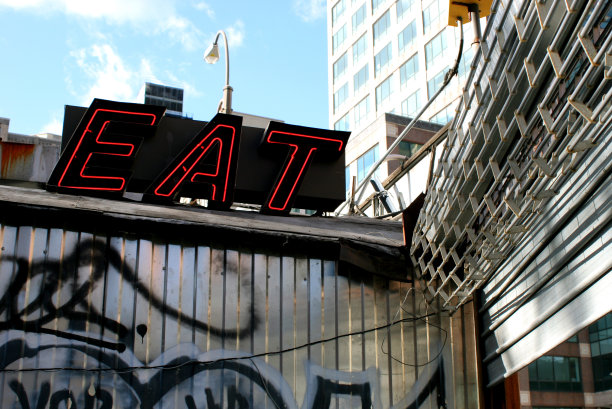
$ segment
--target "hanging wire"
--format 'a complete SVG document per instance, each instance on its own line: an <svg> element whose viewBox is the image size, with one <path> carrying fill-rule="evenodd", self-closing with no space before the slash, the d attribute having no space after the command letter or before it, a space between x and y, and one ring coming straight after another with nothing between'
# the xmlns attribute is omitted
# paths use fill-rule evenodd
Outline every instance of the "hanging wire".
<svg viewBox="0 0 612 409"><path fill-rule="evenodd" d="M432 96L400 134L396 138L385 153L381 157L370 169L366 176L362 180L356 188L355 193L357 196L355 203L356 208L359 208L359 204L365 191L365 187L374 173L404 138L435 99L439 96L457 73L463 50L463 44L464 42L462 21L461 17L458 17L460 32L460 36L459 51L453 67L446 74L443 83L436 93ZM341 204L335 212L337 217L343 209L350 203L350 198Z"/></svg>
<svg viewBox="0 0 612 409"><path fill-rule="evenodd" d="M221 358L207 361L191 360L172 365L168 364L161 365L126 367L120 369L114 368L86 368L64 367L42 368L23 368L17 369L1 368L0 373L4 372L6 373L43 372L71 371L88 372L100 372L123 373L133 372L139 370L162 369L176 369L191 365L210 365L225 362L241 360L248 360L287 353L344 338L358 335L362 335L377 331L383 330L401 323L422 320L437 314L431 313L426 315L407 318L402 319L379 326L363 330L342 334L327 338L302 344L297 346L281 349L276 351L272 351L236 357ZM424 364L415 366L423 366Z"/></svg>
<svg viewBox="0 0 612 409"><path fill-rule="evenodd" d="M270 399L275 406L276 408L281 409L271 394L268 388L267 383L263 377L260 370L259 369L255 362L251 357L250 361L255 368L260 378L261 383L265 390L266 394Z"/></svg>
<svg viewBox="0 0 612 409"><path fill-rule="evenodd" d="M431 315L437 315L434 313L430 314L426 313L429 308L429 304L425 301L426 314L420 317L418 317L404 308L404 305L411 291L414 291L414 287L410 287L407 291L394 316L392 323L402 322L406 319L396 321L400 311L403 311L414 319L415 322L419 320L424 322L425 324L438 329L444 333L444 340L439 350L433 358L422 364L405 362L395 357L388 351L384 347L387 335L384 336L380 347L383 354L391 357L395 361L405 366L416 367L422 367L436 361L443 352L448 340L448 332L442 327L432 323L427 320ZM425 299L425 295L423 291L421 291L424 301Z"/></svg>

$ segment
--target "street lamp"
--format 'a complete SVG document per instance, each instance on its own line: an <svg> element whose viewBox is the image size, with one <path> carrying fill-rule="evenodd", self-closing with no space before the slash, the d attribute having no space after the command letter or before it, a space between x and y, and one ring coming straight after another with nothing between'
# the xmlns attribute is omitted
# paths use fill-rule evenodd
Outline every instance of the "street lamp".
<svg viewBox="0 0 612 409"><path fill-rule="evenodd" d="M215 64L219 59L219 55L218 38L222 35L224 40L226 61L226 78L225 85L223 89L223 98L220 102L218 112L231 114L232 110L231 105L231 96L233 89L229 84L229 54L227 38L223 30L219 30L213 43L207 49L204 54L204 60L210 64Z"/></svg>

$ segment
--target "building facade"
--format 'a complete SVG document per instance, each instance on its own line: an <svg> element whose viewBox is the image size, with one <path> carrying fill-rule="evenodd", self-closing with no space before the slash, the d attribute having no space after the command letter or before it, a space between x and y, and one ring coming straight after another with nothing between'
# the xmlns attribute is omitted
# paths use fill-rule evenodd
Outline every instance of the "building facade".
<svg viewBox="0 0 612 409"><path fill-rule="evenodd" d="M184 89L172 87L146 82L144 88L144 103L147 104L162 106L166 107L170 114L182 116L183 110L183 101Z"/></svg>
<svg viewBox="0 0 612 409"><path fill-rule="evenodd" d="M384 112L359 133L351 135L345 154L346 167L345 172L346 192L350 191L354 176L357 183L361 182L371 167L401 133L411 121L411 118ZM393 151L388 160L375 171L374 178L381 181L401 165L404 158L412 156L437 132L443 127L438 124L425 121L418 121ZM392 192L392 201L398 209L412 202L426 188L428 165L425 163L413 172L412 177L401 181L398 185L402 189ZM378 215L373 206L365 213L373 215ZM375 190L369 185L366 191L369 195Z"/></svg>
<svg viewBox="0 0 612 409"><path fill-rule="evenodd" d="M609 407L612 403L612 313L608 313L590 326L581 330L565 342L554 348L518 372L518 382L521 407L534 409L555 407L564 408L588 408Z"/></svg>
<svg viewBox="0 0 612 409"><path fill-rule="evenodd" d="M393 139L388 143L385 123L375 130L378 119L389 113L413 118L442 85L446 72L452 67L458 51L459 41L459 30L453 27L447 27L447 14L448 2L444 0L329 0L328 5L328 78L330 127L339 130L350 130L353 134L347 148L347 175L356 175L359 183L364 173L359 171L359 163L370 163L376 152L385 153ZM455 107L473 56L473 51L467 40L457 76L419 119L445 125L454 115ZM375 176L383 179L389 174L388 169L380 169ZM471 39L466 25L464 38Z"/></svg>

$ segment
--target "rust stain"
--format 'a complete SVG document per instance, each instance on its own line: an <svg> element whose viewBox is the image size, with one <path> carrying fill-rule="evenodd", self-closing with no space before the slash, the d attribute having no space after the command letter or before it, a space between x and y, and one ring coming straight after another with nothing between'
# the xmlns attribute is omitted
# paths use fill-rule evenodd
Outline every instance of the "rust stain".
<svg viewBox="0 0 612 409"><path fill-rule="evenodd" d="M33 156L35 146L31 144L26 144L6 142L1 142L0 174L0 178L9 178L11 174L15 173L12 169L19 169L20 165L23 167L29 157Z"/></svg>

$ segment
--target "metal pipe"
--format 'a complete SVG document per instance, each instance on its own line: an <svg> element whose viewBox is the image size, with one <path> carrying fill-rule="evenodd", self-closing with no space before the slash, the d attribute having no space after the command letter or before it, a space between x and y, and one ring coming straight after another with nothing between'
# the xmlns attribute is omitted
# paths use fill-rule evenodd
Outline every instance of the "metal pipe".
<svg viewBox="0 0 612 409"><path fill-rule="evenodd" d="M474 35L474 39L473 44L480 44L482 36L481 31L478 4L472 4L467 4L468 11L468 15L473 27Z"/></svg>
<svg viewBox="0 0 612 409"><path fill-rule="evenodd" d="M595 19L597 19L604 7L609 4L607 1L597 1L593 10L590 10L588 14L589 16L587 21L580 31L579 36L581 37L585 37L590 29L594 26Z"/></svg>
<svg viewBox="0 0 612 409"><path fill-rule="evenodd" d="M552 155L558 161L551 165L554 169L554 173L558 175L551 186L549 179L542 178L534 181L526 180L524 186L520 187L520 192L527 193L536 194L545 188L548 189L552 186L558 186L565 182L569 176L561 172L561 167L565 166L565 162L568 154L564 149L572 138L561 138L560 142L553 138L547 145L538 145L532 155L546 154L545 156ZM486 108L484 113L482 107L478 107L474 110L470 109L463 110L455 119L454 123L466 121L470 114L475 125L476 135L470 135L477 138L476 145L483 137L492 137L484 134L485 130L480 124L480 120L486 122L493 112L490 105ZM473 156L475 147L470 145L464 146L450 145L450 143L443 148L442 159L448 163L447 169L453 166L452 173L456 171L453 158L469 157ZM428 241L433 240L437 242L438 238L443 243L447 235L443 230L441 223L433 223L433 218L428 217L425 219L421 218L418 222L419 229L427 235ZM472 163L465 181L459 180L461 178L456 178L448 177L440 182L438 187L443 189L448 188L455 192L465 190L469 180L474 177L475 167ZM424 208L424 214L435 214L439 208L439 214L447 213L448 209L442 207L443 200L436 201L431 199L428 194ZM527 27L523 33L524 35L534 27L536 20L534 10L528 8L531 2L524 2L522 5L523 10L528 9ZM511 226L519 220L509 211L502 213L500 205L492 216L499 215L501 222L509 221ZM536 114L528 118L528 122L523 132L528 132L542 119ZM527 105L535 96L532 90L529 89L522 104L519 99L519 107L518 111L524 110ZM514 145L509 157L515 157L523 149L525 143L521 138ZM570 55L565 58L564 67L574 64L571 60L575 57L578 44L574 42ZM564 117L563 112L567 112L568 106L567 101L561 109L563 114L557 116L553 129L557 129ZM555 92L559 81L555 81L555 83L550 85L546 91L545 97L547 101ZM526 221L530 226L537 222L537 218L535 214L530 214L521 219L521 224ZM600 114L609 98L607 97L593 109L593 116ZM601 96L601 91L589 92L591 96L588 101L583 101L588 104L594 105L594 101ZM450 197L447 199L449 207L463 209L457 196L452 201ZM517 121L513 115L507 130L506 134L516 132ZM494 72L499 72L499 70L487 67L486 61L480 69L479 75L475 75L480 79L485 71ZM545 62L543 61L536 73L536 81L539 80L546 70ZM501 238L494 243L495 246L506 249L511 246ZM476 92L472 91L467 98L468 94L464 94L464 99L470 106ZM529 169L537 169L530 159L527 164L523 169L523 173L530 171ZM549 11L545 23L549 21L552 15L555 11L554 6L559 3L555 0L553 6ZM429 245L434 253L433 258L440 253L440 249L435 246L431 241ZM486 158L489 154L479 149L476 159ZM502 107L501 115L509 111L512 104L507 103ZM597 127L588 127L588 134L599 135L597 132ZM465 212L455 212L456 216L451 222L456 222L462 217ZM526 80L525 72L521 72L516 82L519 83ZM557 31L554 36L554 41L558 41L561 37L560 33L561 27L557 27ZM566 24L575 19L565 15L561 26ZM509 164L505 163L500 174L506 174L509 170ZM485 195L495 190L499 183L495 181ZM458 296L457 292L466 285L465 282L459 284L459 288L453 292L452 296ZM493 262L489 270L491 274L495 271L495 264L499 265L502 262ZM493 224L491 220L487 220L481 228L488 228ZM419 233L415 233L415 237L414 241L422 240L423 236ZM516 49L511 61L517 61L516 58L520 55ZM484 171L486 176L489 171L490 165L485 163ZM513 65L509 60L506 66L506 70L515 71L510 69ZM600 118L601 122L605 123L609 115L607 111L604 118ZM499 151L499 146L490 157L497 157ZM478 211L482 211L485 204L480 201ZM597 55L599 56L606 47L601 47ZM464 230L457 239L457 241L466 234ZM471 189L472 193L478 188L478 184ZM419 259L419 264L424 261L423 255ZM482 282L475 284L475 288L481 286ZM438 174L442 171L442 166L439 166ZM487 27L488 32L492 26L490 23ZM474 75L474 70L471 71L470 78ZM561 129L558 133L563 133L565 129ZM475 246L471 245L469 249L473 250ZM499 27L503 26L504 22L500 22ZM449 276L442 285L449 281ZM584 12L581 17L582 22L584 18ZM481 90L487 88L481 85ZM483 234L480 234L478 239L480 240ZM435 293L440 293L439 287ZM470 219L473 223L474 215ZM573 126L578 127L578 122ZM541 32L538 36L541 40ZM464 130L458 127L459 131ZM437 196L436 192L432 197ZM523 67L520 71L525 71ZM456 244L451 249L456 248ZM581 15L576 12L575 15ZM592 70L586 74L592 73ZM460 116L461 120L457 121ZM512 92L511 88L508 92ZM465 261L463 257L461 261ZM495 125L493 121L493 128ZM577 132L581 134L584 132Z"/></svg>
<svg viewBox="0 0 612 409"><path fill-rule="evenodd" d="M498 300L501 295L518 276L527 268L529 264L533 262L537 256L554 237L564 226L570 215L574 214L582 204L595 190L609 174L611 170L610 165L604 172L600 172L591 187L582 193L578 202L571 207L570 211L566 212L563 219L554 224L556 227L547 234L548 239L540 243L530 251L530 256L523 260L518 267L512 268L512 272L506 279L504 284L497 288L491 296L480 309L481 312L489 308L492 304ZM547 221L556 215L551 215L547 218L540 221L540 225L546 224ZM566 199L571 201L571 198Z"/></svg>
<svg viewBox="0 0 612 409"><path fill-rule="evenodd" d="M521 307L552 278L562 268L581 250L591 241L589 238L595 237L600 233L602 229L608 225L609 219L600 222L594 230L590 232L587 239L581 241L581 245L573 248L571 252L565 253L557 263L536 284L532 286L522 294L520 302L513 304L511 308L505 311L503 315L494 321L482 334L483 338L500 326ZM584 194L580 196L580 200L572 207L572 211L567 213L563 220L566 221L577 212L584 203L603 183L610 176L610 166L602 172L597 180L588 191L588 195ZM538 246L538 250L533 257L527 258L531 261L535 260L535 256L539 255L561 230L565 227L565 223L559 223L553 232L549 233L548 238L545 242ZM499 353L503 352L517 341L512 342L507 342L499 346ZM524 264L524 269L530 264Z"/></svg>
<svg viewBox="0 0 612 409"><path fill-rule="evenodd" d="M559 42L561 41L562 36L568 34L566 29L567 25L566 20L572 19L576 17L578 13L567 13L559 26L556 31L556 33L551 42L550 48L556 51ZM573 26L577 29L582 25L584 20L588 17L588 13L580 13L578 22ZM585 8L587 10L591 8L592 4L595 0L589 0Z"/></svg>
<svg viewBox="0 0 612 409"><path fill-rule="evenodd" d="M465 282L464 282L459 285L459 286L453 293L453 295L460 291L463 286L464 286ZM495 243L497 246L504 245L504 243ZM483 228L487 228L487 227L489 223L487 222ZM448 278L443 284L441 287L447 282L448 282ZM559 162L557 166L561 166L561 162ZM480 208L484 205L481 203L479 207ZM476 287L480 287L480 284L477 284ZM492 269L496 268L496 266L492 266ZM532 118L532 122L534 120L533 116ZM491 215L495 217L495 214ZM474 246L470 246L471 249ZM455 268L453 271L457 270ZM460 261L463 261L463 257L462 260ZM595 130L592 131L595 132ZM559 178L558 181L560 181ZM470 250L466 251L469 252L469 251ZM499 212L499 207L498 210ZM532 219L534 218L529 218Z"/></svg>
<svg viewBox="0 0 612 409"><path fill-rule="evenodd" d="M460 20L459 25L461 33L461 39L459 43L459 52L453 68L447 72L446 76L442 85L434 95L421 109L404 129L397 137L381 157L370 169L368 173L358 185L356 191L358 193L355 202L359 205L365 189L364 188L374 173L378 168L404 138L431 104L442 92L450 82L451 78L456 75L463 50L463 27ZM345 200L335 212L336 216L340 214L340 213L348 203Z"/></svg>
<svg viewBox="0 0 612 409"><path fill-rule="evenodd" d="M450 123L448 123L442 128L422 146L419 150L404 161L399 168L398 168L382 182L384 188L388 189L396 185L397 182L419 163L426 156L427 156L431 148L435 148L441 141L447 138L447 133ZM373 194L364 200L364 202L358 207L362 210L368 209L370 202L374 195Z"/></svg>
<svg viewBox="0 0 612 409"><path fill-rule="evenodd" d="M531 18L529 18L530 23L532 22L535 23L536 19L535 20L535 16L532 12L531 14ZM508 108L509 101L507 101L506 106L502 108L501 113L505 112ZM521 78L520 76L518 79L517 77L517 82L522 79ZM489 108L493 107L492 106L492 104L490 104ZM517 55L516 53L512 56L514 57ZM482 115L487 117L486 113ZM470 103L471 101L472 97L471 99L470 97ZM529 27L531 24L528 24ZM531 128L531 126L527 127L530 128ZM473 98L473 94L472 92L472 96ZM513 120L514 122L514 118L513 116ZM525 99L524 102L522 103L525 103ZM507 8L506 11L508 10ZM520 70L523 71L525 70ZM519 109L520 111L520 106Z"/></svg>
<svg viewBox="0 0 612 409"><path fill-rule="evenodd" d="M553 0L548 10L548 13L545 19L542 24L544 27L548 27L550 23L553 13L554 8L556 7L559 0Z"/></svg>
<svg viewBox="0 0 612 409"><path fill-rule="evenodd" d="M512 273L506 278L505 282L502 286L497 288L485 305L490 306L494 299L500 296L522 271L522 269L518 269L512 268ZM539 228L536 226L542 226L547 223L548 219L538 221L535 225L533 224L535 216L536 215L532 214L524 219L523 224L532 230ZM565 182L569 176L562 173L552 185L548 186L549 189L556 190L557 186ZM553 170L556 174L558 172L560 167L564 165L564 160L559 160ZM589 134L597 133L601 134L599 125L590 130ZM493 266L491 268L499 271L504 263L499 263L498 265ZM582 135L586 128L582 128L579 136L580 140L586 138L587 136ZM567 153L565 148L568 144L561 144L559 148L562 152ZM525 237L520 241L524 243L523 246L528 242L528 238ZM532 192L536 190L537 185L534 184ZM540 180L539 185L546 183L546 182ZM522 244L517 244L518 249Z"/></svg>
<svg viewBox="0 0 612 409"><path fill-rule="evenodd" d="M559 179L556 181L560 183L562 179L561 178L557 178ZM533 122L533 117L532 120ZM594 129L593 131L595 131ZM560 162L562 162L561 160ZM559 165L560 167L560 164Z"/></svg>
<svg viewBox="0 0 612 409"><path fill-rule="evenodd" d="M382 186L379 181L374 178L369 180L377 193L376 195L382 204L387 213L393 213L397 211L392 203L390 202L388 193Z"/></svg>

